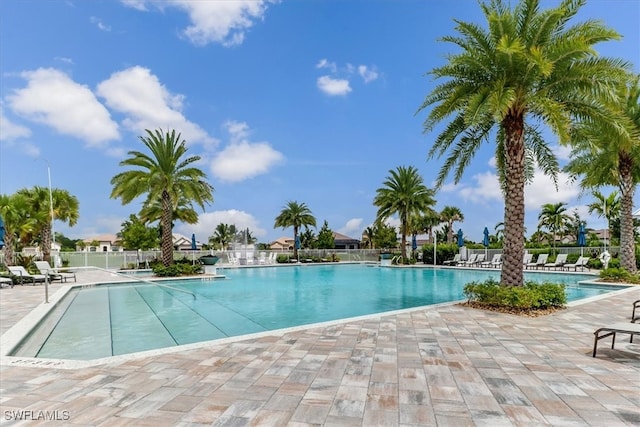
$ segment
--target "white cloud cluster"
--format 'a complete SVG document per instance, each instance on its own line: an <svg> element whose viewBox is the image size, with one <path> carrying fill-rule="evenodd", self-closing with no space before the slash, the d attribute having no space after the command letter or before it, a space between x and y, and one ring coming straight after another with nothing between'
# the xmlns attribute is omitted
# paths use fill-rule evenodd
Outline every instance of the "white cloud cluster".
<svg viewBox="0 0 640 427"><path fill-rule="evenodd" d="M111 119L109 111L97 100L93 92L87 87L75 82L64 73L58 70L50 68L41 68L34 71L27 71L20 74L27 82L26 87L15 90L7 96L8 105L14 113L27 119L50 126L60 133L82 139L92 146L104 146L108 141L120 139L117 123Z"/></svg>
<svg viewBox="0 0 640 427"><path fill-rule="evenodd" d="M103 22L100 18L93 16L90 17L90 22L95 25L102 31L109 32L111 31L111 26L108 25Z"/></svg>
<svg viewBox="0 0 640 427"><path fill-rule="evenodd" d="M215 141L201 128L196 124L187 120L181 111L183 104L184 96L170 93L154 74L148 69L139 66L136 66L114 73L106 80L97 85L97 94L105 100L106 105L110 108L126 115L123 121L124 126L135 133L142 134L145 129L177 129L181 132L181 136L189 143L201 142L209 145Z"/></svg>
<svg viewBox="0 0 640 427"><path fill-rule="evenodd" d="M324 93L330 96L344 96L352 91L350 79L356 73L362 78L365 84L367 84L378 79L379 74L375 67L371 67L364 65L355 66L349 63L342 67L338 67L335 63L323 58L316 64L316 68L328 71L330 73L320 76L317 80L317 87Z"/></svg>
<svg viewBox="0 0 640 427"><path fill-rule="evenodd" d="M339 233L353 238L360 239L363 229L362 225L363 221L363 218L353 218L348 220L346 224L342 227L335 231Z"/></svg>
<svg viewBox="0 0 640 427"><path fill-rule="evenodd" d="M120 0L123 4L141 11L149 10L147 6L151 5L162 10L168 7L174 7L180 9L188 14L191 24L182 32L193 44L204 45L211 43L219 43L226 46L240 45L244 39L246 31L250 29L255 22L263 19L269 3L276 3L278 0L250 0L216 1L170 0Z"/></svg>
<svg viewBox="0 0 640 427"><path fill-rule="evenodd" d="M0 105L0 141L13 141L18 139L27 138L31 136L31 130L24 126L14 123L5 116L4 112L4 108Z"/></svg>
<svg viewBox="0 0 640 427"><path fill-rule="evenodd" d="M229 144L213 158L210 165L211 171L215 176L224 181L237 182L266 173L273 167L284 161L284 155L276 150L267 142L252 142L248 139L250 131L247 124L243 122L229 121L224 125L230 136Z"/></svg>

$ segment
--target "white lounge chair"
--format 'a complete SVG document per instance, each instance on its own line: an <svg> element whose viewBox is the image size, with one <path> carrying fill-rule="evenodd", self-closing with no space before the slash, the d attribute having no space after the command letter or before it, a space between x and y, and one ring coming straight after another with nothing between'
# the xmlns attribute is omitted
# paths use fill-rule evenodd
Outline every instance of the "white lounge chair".
<svg viewBox="0 0 640 427"><path fill-rule="evenodd" d="M573 268L575 272L579 266L583 272L586 266L587 268L587 264L589 260L589 257L582 256L581 255L575 263L565 264L563 265L563 269L569 270Z"/></svg>
<svg viewBox="0 0 640 427"><path fill-rule="evenodd" d="M19 284L24 284L25 279L35 285L38 282L45 282L46 276L39 274L31 274L22 266L6 266L11 274L18 277Z"/></svg>
<svg viewBox="0 0 640 427"><path fill-rule="evenodd" d="M13 282L11 278L7 277L0 277L0 288L7 287L13 287Z"/></svg>
<svg viewBox="0 0 640 427"><path fill-rule="evenodd" d="M467 260L459 262L458 265L463 266L471 266L475 264L476 260L478 255L474 253L475 254L471 254Z"/></svg>
<svg viewBox="0 0 640 427"><path fill-rule="evenodd" d="M492 261L484 261L480 263L481 268L482 267L497 267L501 265L502 263L501 259L502 255L501 253L497 253L499 254L494 254L491 260Z"/></svg>
<svg viewBox="0 0 640 427"><path fill-rule="evenodd" d="M446 265L455 265L460 262L461 255L458 253L459 254L455 254L453 259L444 261L443 264Z"/></svg>
<svg viewBox="0 0 640 427"><path fill-rule="evenodd" d="M252 264L254 264L254 252L250 251L248 252L246 252L246 261L247 265Z"/></svg>
<svg viewBox="0 0 640 427"><path fill-rule="evenodd" d="M544 268L549 268L549 269L553 268L556 270L563 267L566 262L567 258L567 254L558 254L555 261L554 262L546 263L544 264Z"/></svg>
<svg viewBox="0 0 640 427"><path fill-rule="evenodd" d="M527 264L531 263L533 256L533 254L527 253L525 253L523 257L523 266L527 267Z"/></svg>
<svg viewBox="0 0 640 427"><path fill-rule="evenodd" d="M529 267L537 269L538 268L544 268L544 267L547 262L548 258L548 254L542 253L544 254L539 254L538 257L535 262L530 262L526 264L526 268L528 269Z"/></svg>
<svg viewBox="0 0 640 427"><path fill-rule="evenodd" d="M267 263L266 252L260 252L259 255L258 260L258 264L263 265L264 265Z"/></svg>
<svg viewBox="0 0 640 427"><path fill-rule="evenodd" d="M75 273L71 272L59 272L58 270L51 268L50 264L46 261L35 261L34 263L41 274L46 276L48 275L50 281L58 280L61 282L65 282L69 279L73 279L75 283L77 281Z"/></svg>

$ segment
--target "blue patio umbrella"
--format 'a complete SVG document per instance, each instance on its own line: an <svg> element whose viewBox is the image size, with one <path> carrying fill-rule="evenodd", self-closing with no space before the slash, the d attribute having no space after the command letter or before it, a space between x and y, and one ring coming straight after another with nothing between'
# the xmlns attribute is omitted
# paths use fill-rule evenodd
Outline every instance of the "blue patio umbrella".
<svg viewBox="0 0 640 427"><path fill-rule="evenodd" d="M4 223L1 216L0 217L0 248L1 250L4 246L4 244L5 228Z"/></svg>
<svg viewBox="0 0 640 427"><path fill-rule="evenodd" d="M191 239L191 250L197 250L197 247L196 238L195 234L192 234Z"/></svg>
<svg viewBox="0 0 640 427"><path fill-rule="evenodd" d="M459 229L457 233L457 243L458 247L460 247L464 246L464 242L463 233L461 229Z"/></svg>
<svg viewBox="0 0 640 427"><path fill-rule="evenodd" d="M412 249L414 252L417 248L417 241L415 233L414 235L412 235Z"/></svg>
<svg viewBox="0 0 640 427"><path fill-rule="evenodd" d="M483 244L486 248L487 247L489 246L489 232L487 227L485 227L483 233Z"/></svg>
<svg viewBox="0 0 640 427"><path fill-rule="evenodd" d="M586 247L586 232L584 224L580 224L577 240L578 245L581 247L581 257L583 254L583 249L585 245Z"/></svg>
<svg viewBox="0 0 640 427"><path fill-rule="evenodd" d="M295 249L297 249L297 250L301 248L301 244L299 236L296 236L295 241Z"/></svg>

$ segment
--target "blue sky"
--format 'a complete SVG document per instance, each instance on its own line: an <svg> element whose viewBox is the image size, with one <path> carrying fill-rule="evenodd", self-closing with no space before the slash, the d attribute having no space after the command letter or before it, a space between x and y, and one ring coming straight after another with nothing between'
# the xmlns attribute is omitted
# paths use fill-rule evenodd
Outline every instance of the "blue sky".
<svg viewBox="0 0 640 427"><path fill-rule="evenodd" d="M128 151L143 149L138 137L147 128L176 128L188 142L190 154L202 156L200 165L215 188L214 202L201 213L198 225L176 224L175 231L205 241L220 222L249 228L261 243L293 232L273 228L274 219L290 199L308 204L320 227L326 219L331 229L356 238L374 221L376 210L371 201L390 170L402 165L416 167L431 187L443 161L426 159L434 134L421 133L426 113L414 114L435 83L425 73L442 63L454 47L436 40L454 33L454 18L484 24L476 1L374 0L216 1L165 0L79 1L3 0L0 4L0 194L35 185L48 186L47 166L53 187L67 190L80 200L80 219L73 228L56 221L55 230L73 238L87 238L106 233L115 234L130 214L139 212L141 200L127 205L109 198L111 177L124 170L118 165ZM481 242L483 227L493 228L503 217L503 202L497 184L492 145L485 145L477 155L458 185L446 184L436 195L438 211L449 204L460 208L466 217L461 226L467 238ZM600 54L624 58L640 69L640 2L636 0L590 0L581 11L579 20L600 19L623 35L623 41L598 45ZM586 214L591 198L561 176L558 192L547 178L538 175L526 191L526 224L529 234L535 231L541 204L564 202L588 221L588 227L603 228L604 220ZM554 136L547 139L563 163L569 150L558 147ZM636 194L635 209L640 205L640 195Z"/></svg>

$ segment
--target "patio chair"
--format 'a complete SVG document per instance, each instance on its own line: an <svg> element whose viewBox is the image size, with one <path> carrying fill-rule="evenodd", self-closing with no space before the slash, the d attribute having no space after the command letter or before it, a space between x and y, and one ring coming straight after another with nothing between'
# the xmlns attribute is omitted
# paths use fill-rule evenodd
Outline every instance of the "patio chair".
<svg viewBox="0 0 640 427"><path fill-rule="evenodd" d="M494 254L491 260L489 261L484 261L480 263L481 268L482 267L496 267L500 266L502 262L501 259L502 254L498 253L500 254Z"/></svg>
<svg viewBox="0 0 640 427"><path fill-rule="evenodd" d="M533 254L527 253L525 253L523 257L523 266L528 266L526 265L532 262L532 260Z"/></svg>
<svg viewBox="0 0 640 427"><path fill-rule="evenodd" d="M443 264L446 265L455 265L460 262L461 255L458 253L459 254L455 254L453 259L444 261Z"/></svg>
<svg viewBox="0 0 640 427"><path fill-rule="evenodd" d="M579 266L583 272L585 268L586 267L589 260L589 257L580 256L576 262L575 263L565 264L563 265L563 269L569 270L573 268L575 272Z"/></svg>
<svg viewBox="0 0 640 427"><path fill-rule="evenodd" d="M458 265L463 266L471 266L475 264L478 255L474 253L475 254L471 254L467 260L459 262Z"/></svg>
<svg viewBox="0 0 640 427"><path fill-rule="evenodd" d="M544 268L549 268L549 269L553 268L556 270L563 267L566 263L567 258L567 254L558 254L555 261L554 262L546 263L544 264Z"/></svg>
<svg viewBox="0 0 640 427"><path fill-rule="evenodd" d="M636 323L627 323L621 322L597 329L594 333L594 345L593 350L592 357L596 357L597 345L599 340L607 337L612 336L612 343L611 348L614 349L616 334L619 333L630 334L630 343L633 343L633 335L640 335L640 324Z"/></svg>
<svg viewBox="0 0 640 427"><path fill-rule="evenodd" d="M12 279L8 277L4 277L0 276L0 288L9 287L13 287L13 281Z"/></svg>
<svg viewBox="0 0 640 427"><path fill-rule="evenodd" d="M258 264L263 265L267 263L266 252L261 252L259 253Z"/></svg>
<svg viewBox="0 0 640 427"><path fill-rule="evenodd" d="M40 274L31 274L22 266L6 266L11 274L18 277L18 280L21 285L24 283L25 279L30 282L34 285L38 282L45 282L47 276Z"/></svg>
<svg viewBox="0 0 640 427"><path fill-rule="evenodd" d="M631 322L634 323L638 320L640 320L640 310L639 313L636 317L636 310L640 308L640 300L636 300L633 304L633 309L631 318Z"/></svg>
<svg viewBox="0 0 640 427"><path fill-rule="evenodd" d="M544 268L544 267L547 262L548 258L548 254L539 254L538 257L535 262L530 262L525 265L525 266L528 270L529 267L537 269L538 268Z"/></svg>
<svg viewBox="0 0 640 427"><path fill-rule="evenodd" d="M67 280L72 278L75 282L77 281L75 273L71 272L59 272L58 270L51 268L50 264L46 261L35 261L34 263L39 271L41 275L49 276L49 280L52 281L58 280L61 282L66 282Z"/></svg>

